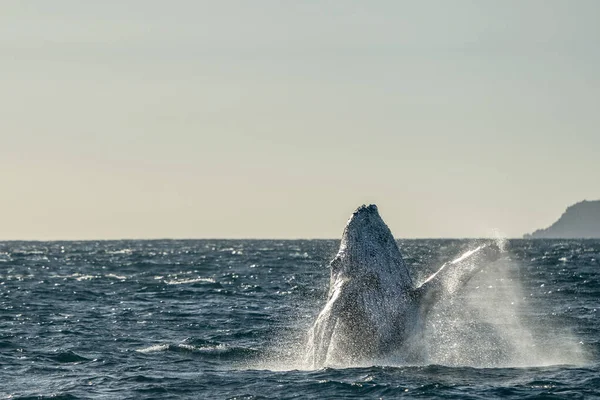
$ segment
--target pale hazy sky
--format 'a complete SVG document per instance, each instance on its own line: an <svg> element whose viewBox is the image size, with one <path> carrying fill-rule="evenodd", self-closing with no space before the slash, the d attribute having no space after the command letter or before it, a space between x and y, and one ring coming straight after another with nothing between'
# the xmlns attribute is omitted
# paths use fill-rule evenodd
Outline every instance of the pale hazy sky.
<svg viewBox="0 0 600 400"><path fill-rule="evenodd" d="M570 203L600 198L600 1L479 1L241 1L14 1L3 1L0 7L0 239L218 238L338 238L351 211L362 203L376 203L396 237L482 237L499 233L514 237L551 224Z"/></svg>

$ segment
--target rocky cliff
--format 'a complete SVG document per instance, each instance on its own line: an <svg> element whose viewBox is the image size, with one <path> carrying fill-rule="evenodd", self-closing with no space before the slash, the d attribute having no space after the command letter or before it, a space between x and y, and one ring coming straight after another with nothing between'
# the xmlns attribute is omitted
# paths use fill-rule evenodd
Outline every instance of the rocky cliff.
<svg viewBox="0 0 600 400"><path fill-rule="evenodd" d="M590 201L585 200L568 207L559 219L548 228L537 230L531 234L525 234L523 238L600 238L600 200Z"/></svg>

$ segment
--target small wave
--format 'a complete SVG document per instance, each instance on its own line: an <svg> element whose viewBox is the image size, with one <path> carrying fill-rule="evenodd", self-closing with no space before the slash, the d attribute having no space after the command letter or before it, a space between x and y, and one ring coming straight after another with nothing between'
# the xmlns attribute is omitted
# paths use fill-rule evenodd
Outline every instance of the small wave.
<svg viewBox="0 0 600 400"><path fill-rule="evenodd" d="M216 283L216 281L212 278L190 278L186 279L180 279L182 280L175 279L167 281L165 281L166 284L171 285L187 284L194 283L198 283L202 282L209 283Z"/></svg>
<svg viewBox="0 0 600 400"><path fill-rule="evenodd" d="M38 255L42 255L46 253L45 251L37 250L31 250L17 249L13 251L12 250L11 255L15 256L19 256Z"/></svg>
<svg viewBox="0 0 600 400"><path fill-rule="evenodd" d="M113 278L121 280L126 280L127 278L128 277L114 274L110 273L112 274L108 274L104 276L108 278Z"/></svg>
<svg viewBox="0 0 600 400"><path fill-rule="evenodd" d="M87 275L77 274L73 274L79 276L74 276L74 278L78 281L90 280L98 278L98 276L92 275Z"/></svg>
<svg viewBox="0 0 600 400"><path fill-rule="evenodd" d="M79 355L74 352L69 350L70 351L59 352L55 354L49 356L49 358L60 363L76 363L80 362L91 361L91 360L85 357Z"/></svg>
<svg viewBox="0 0 600 400"><path fill-rule="evenodd" d="M72 273L74 274L64 275L52 275L49 277L54 278L61 279L65 279L69 278L70 279L74 279L78 281L83 281L95 279L101 277L97 275L90 275L78 273Z"/></svg>
<svg viewBox="0 0 600 400"><path fill-rule="evenodd" d="M125 254L129 255L133 253L133 250L129 248L124 248L126 249L122 249L113 251L106 250L106 254L117 255L121 254Z"/></svg>
<svg viewBox="0 0 600 400"><path fill-rule="evenodd" d="M21 396L17 397L9 396L8 398L15 400L42 400L46 399L59 400L75 400L80 399L80 398L70 394L66 393L67 394L53 394L45 395Z"/></svg>
<svg viewBox="0 0 600 400"><path fill-rule="evenodd" d="M140 349L135 350L141 353L151 353L165 351L169 348L170 344L162 344L160 345L153 345L149 347Z"/></svg>
<svg viewBox="0 0 600 400"><path fill-rule="evenodd" d="M166 352L185 353L189 353L202 356L202 357L232 360L246 359L251 356L258 354L258 350L245 347L231 346L221 343L196 345L189 342L183 342L185 343L173 344L159 344L136 350L137 352L146 354L151 353Z"/></svg>
<svg viewBox="0 0 600 400"><path fill-rule="evenodd" d="M179 378L173 378L161 376L160 377L156 376L153 376L138 374L131 376L126 376L119 379L119 381L124 382L148 383L160 383L168 381L175 381Z"/></svg>
<svg viewBox="0 0 600 400"><path fill-rule="evenodd" d="M27 279L31 279L35 277L34 275L23 275L18 274L14 275L4 275L6 276L0 275L1 280L2 279L6 279L8 281L23 281Z"/></svg>
<svg viewBox="0 0 600 400"><path fill-rule="evenodd" d="M112 273L104 275L98 275L82 274L77 272L72 274L66 275L51 275L50 278L61 279L73 279L80 282L83 281L88 281L101 278L109 278L121 280L126 280L127 276L118 275Z"/></svg>
<svg viewBox="0 0 600 400"><path fill-rule="evenodd" d="M289 257L297 259L309 259L310 257L310 255L306 252L301 252L297 251L299 252L294 252L289 254Z"/></svg>

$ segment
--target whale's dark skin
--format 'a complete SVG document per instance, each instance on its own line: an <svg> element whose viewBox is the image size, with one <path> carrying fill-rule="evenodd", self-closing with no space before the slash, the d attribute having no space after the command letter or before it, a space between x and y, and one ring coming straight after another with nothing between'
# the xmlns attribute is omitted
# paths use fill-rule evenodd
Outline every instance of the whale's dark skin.
<svg viewBox="0 0 600 400"><path fill-rule="evenodd" d="M482 266L497 259L501 250L494 244L484 244L444 265L421 285L415 286L406 267L399 249L390 230L381 218L375 205L360 206L353 214L346 225L338 253L331 262L331 275L328 301L318 316L310 333L309 350L309 362L314 367L335 364L350 365L367 362L392 353L400 356L408 362L416 361L423 355L419 343L427 316L433 305L442 298L448 286L459 287L465 285Z"/></svg>

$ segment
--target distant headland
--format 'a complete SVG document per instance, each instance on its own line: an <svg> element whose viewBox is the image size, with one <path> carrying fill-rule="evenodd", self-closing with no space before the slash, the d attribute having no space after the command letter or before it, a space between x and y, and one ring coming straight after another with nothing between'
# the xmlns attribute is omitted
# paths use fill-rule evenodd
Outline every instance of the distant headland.
<svg viewBox="0 0 600 400"><path fill-rule="evenodd" d="M547 228L537 230L533 233L524 235L524 239L539 238L600 238L600 200L590 201L585 200L568 207L559 219Z"/></svg>

